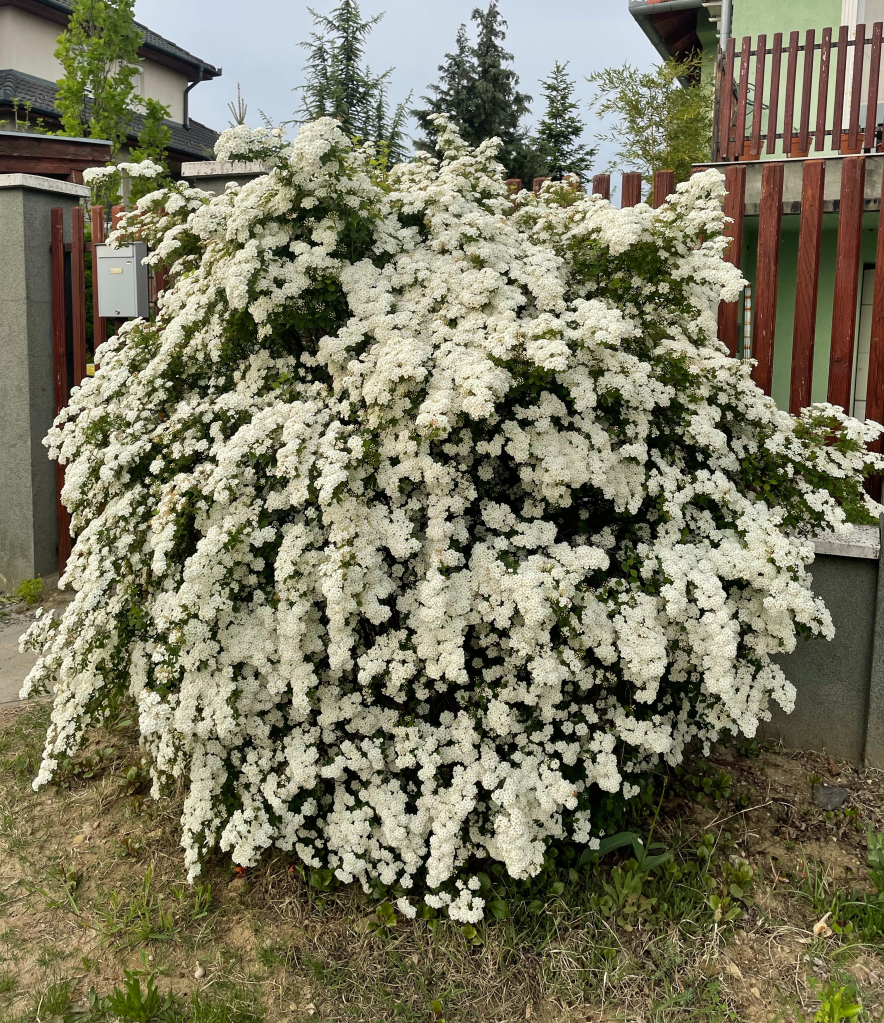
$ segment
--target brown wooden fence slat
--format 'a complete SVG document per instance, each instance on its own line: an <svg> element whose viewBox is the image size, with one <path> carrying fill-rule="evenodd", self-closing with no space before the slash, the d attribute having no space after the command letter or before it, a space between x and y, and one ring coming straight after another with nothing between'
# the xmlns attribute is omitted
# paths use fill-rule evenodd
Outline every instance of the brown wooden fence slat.
<svg viewBox="0 0 884 1023"><path fill-rule="evenodd" d="M98 359L97 351L100 346L107 338L106 319L99 316L99 302L98 293L96 245L103 243L105 239L105 212L103 206L97 205L91 207L92 251L93 285L93 340L96 363Z"/></svg>
<svg viewBox="0 0 884 1023"><path fill-rule="evenodd" d="M50 210L52 285L53 346L54 382L54 412L56 417L68 402L67 377L64 242L64 209L56 207ZM67 510L61 502L60 494L64 484L64 465L56 462L58 544L59 574L63 573L71 552L70 519Z"/></svg>
<svg viewBox="0 0 884 1023"><path fill-rule="evenodd" d="M798 149L802 157L808 154L810 146L810 112L812 96L812 87L815 53L815 29L808 29L805 35L803 77Z"/></svg>
<svg viewBox="0 0 884 1023"><path fill-rule="evenodd" d="M658 208L664 204L669 195L675 193L675 173L671 170L659 170L654 173L653 186L653 204L654 208Z"/></svg>
<svg viewBox="0 0 884 1023"><path fill-rule="evenodd" d="M746 165L735 164L725 169L725 184L727 191L724 203L724 214L734 222L725 226L724 235L733 239L723 258L737 267L741 266L742 253L746 179ZM735 356L737 352L738 334L738 302L720 302L718 314L718 337L725 345L730 355Z"/></svg>
<svg viewBox="0 0 884 1023"><path fill-rule="evenodd" d="M784 164L780 162L764 164L762 172L761 197L758 234L756 297L752 353L757 362L752 372L753 378L766 395L771 395L774 345L776 324L780 234L784 173Z"/></svg>
<svg viewBox="0 0 884 1023"><path fill-rule="evenodd" d="M855 152L858 148L859 138L859 131L860 109L865 48L865 24L857 24L855 32L854 59L851 87L851 101L849 115L848 140L848 149Z"/></svg>
<svg viewBox="0 0 884 1023"><path fill-rule="evenodd" d="M112 230L117 230L121 216L127 211L125 205L114 205L111 209L111 222Z"/></svg>
<svg viewBox="0 0 884 1023"><path fill-rule="evenodd" d="M623 172L621 182L621 208L633 207L641 202L642 176L640 172Z"/></svg>
<svg viewBox="0 0 884 1023"><path fill-rule="evenodd" d="M782 33L778 32L773 36L771 71L770 94L766 151L768 155L774 155L776 148L778 125L778 117L780 82L782 58Z"/></svg>
<svg viewBox="0 0 884 1023"><path fill-rule="evenodd" d="M789 410L794 416L811 403L812 380L823 216L823 204L826 163L822 160L809 160L804 163L803 175L793 340Z"/></svg>
<svg viewBox="0 0 884 1023"><path fill-rule="evenodd" d="M745 36L742 42L740 61L740 69L735 130L735 152L738 159L742 158L745 150L749 76L751 47L752 41L751 37Z"/></svg>
<svg viewBox="0 0 884 1023"><path fill-rule="evenodd" d="M849 411L852 378L862 221L865 173L865 158L861 156L845 158L841 163L841 189L836 263L828 389L828 401Z"/></svg>
<svg viewBox="0 0 884 1023"><path fill-rule="evenodd" d="M866 418L884 424L884 230L878 229L876 269L873 297L868 379L866 395ZM882 487L881 477L871 477L867 482L866 488L874 499L880 500ZM871 450L880 452L884 446L881 437L870 445ZM884 210L884 178L882 178L881 201ZM876 33L881 23L875 25Z"/></svg>
<svg viewBox="0 0 884 1023"><path fill-rule="evenodd" d="M733 149L730 143L733 111L733 98L735 47L735 40L732 36L727 42L725 50L725 57L721 88L722 92L720 120L720 130L719 159L730 160L734 158Z"/></svg>
<svg viewBox="0 0 884 1023"><path fill-rule="evenodd" d="M799 38L799 31L792 31L790 35L787 68L782 151L784 155L791 156L792 150L792 142L794 130L794 106Z"/></svg>
<svg viewBox="0 0 884 1023"><path fill-rule="evenodd" d="M878 22L873 25L871 40L869 72L869 87L867 97L867 115L864 133L864 148L868 151L874 151L876 138L878 95L881 64L882 36L884 32L884 24Z"/></svg>
<svg viewBox="0 0 884 1023"><path fill-rule="evenodd" d="M84 211L80 205L71 210L72 224L71 268L71 296L73 352L73 385L78 386L86 376L86 325L84 248L85 250Z"/></svg>
<svg viewBox="0 0 884 1023"><path fill-rule="evenodd" d="M842 25L839 30L837 45L837 57L835 91L832 125L832 147L834 151L841 151L841 138L843 131L843 105L845 89L848 37L848 26Z"/></svg>
<svg viewBox="0 0 884 1023"><path fill-rule="evenodd" d="M761 134L765 79L767 36L763 34L758 37L756 45L756 62L751 133L750 156L759 157L761 150Z"/></svg>
<svg viewBox="0 0 884 1023"><path fill-rule="evenodd" d="M611 189L610 188L610 174L605 173L595 174L592 180L592 194L597 195L601 195L605 200L610 200Z"/></svg>
<svg viewBox="0 0 884 1023"><path fill-rule="evenodd" d="M831 60L831 50L832 30L830 26L823 29L821 40L819 79L819 85L817 95L817 115L815 137L815 151L821 151L825 148L826 130L826 120L829 85L829 75Z"/></svg>

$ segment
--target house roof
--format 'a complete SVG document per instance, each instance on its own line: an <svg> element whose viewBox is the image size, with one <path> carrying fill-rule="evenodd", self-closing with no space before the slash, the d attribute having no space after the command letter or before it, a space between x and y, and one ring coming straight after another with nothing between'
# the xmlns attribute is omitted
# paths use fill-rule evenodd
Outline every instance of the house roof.
<svg viewBox="0 0 884 1023"><path fill-rule="evenodd" d="M11 110L14 100L31 103L31 116L57 119L60 115L55 106L56 86L53 82L41 79L10 69L2 69L0 73L0 109ZM203 159L214 157L214 146L219 133L192 119L188 127L169 121L165 122L171 131L170 152L184 157ZM135 116L130 131L130 138L135 140L142 126L142 117Z"/></svg>
<svg viewBox="0 0 884 1023"><path fill-rule="evenodd" d="M698 15L701 10L720 7L720 0L628 0L630 12L660 55L666 59L673 58L677 59L702 49L702 43L697 33Z"/></svg>
<svg viewBox="0 0 884 1023"><path fill-rule="evenodd" d="M136 22L137 27L144 34L144 43L140 51L142 56L186 74L190 81L201 81L221 76L221 69L217 68L143 25ZM15 7L65 27L68 22L73 5L73 0L0 0L0 7L8 6Z"/></svg>

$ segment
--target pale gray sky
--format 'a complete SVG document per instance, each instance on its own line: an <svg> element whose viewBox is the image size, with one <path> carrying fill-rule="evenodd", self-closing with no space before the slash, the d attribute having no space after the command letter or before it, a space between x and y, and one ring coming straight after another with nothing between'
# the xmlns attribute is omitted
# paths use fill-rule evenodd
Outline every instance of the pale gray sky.
<svg viewBox="0 0 884 1023"><path fill-rule="evenodd" d="M260 124L259 107L275 122L290 118L299 101L292 89L303 82L304 53L297 44L308 36L312 26L306 3L288 0L136 0L136 17L146 25L223 70L221 78L197 86L191 93L191 116L218 130L228 126L227 102L235 99L238 80L248 107L248 124ZM577 94L584 108L589 142L597 129L593 115L585 110L592 93L583 76L599 68L629 62L644 67L652 65L656 56L649 42L628 13L626 0L500 0L500 8L508 23L506 48L513 53L522 91L534 96L533 115L542 109L539 79L547 76L556 60L570 61L569 73L577 80ZM437 67L454 47L457 27L468 20L477 0L361 0L363 14L386 13L368 41L368 59L373 70L395 67L391 82L391 98L395 103L412 91L416 101L437 77ZM315 0L309 5L326 14L335 4L335 0ZM596 161L596 170L602 170L611 157L610 147L604 147Z"/></svg>

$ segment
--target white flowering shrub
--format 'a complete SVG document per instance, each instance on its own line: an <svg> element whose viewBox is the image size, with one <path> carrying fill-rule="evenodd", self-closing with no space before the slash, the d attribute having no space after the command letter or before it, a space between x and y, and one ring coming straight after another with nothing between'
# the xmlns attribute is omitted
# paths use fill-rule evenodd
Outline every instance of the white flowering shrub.
<svg viewBox="0 0 884 1023"><path fill-rule="evenodd" d="M132 320L102 350L100 371L76 390L46 442L67 469L63 495L78 538L63 581L76 592L60 621L41 617L26 638L42 654L24 688L57 687L38 787L124 693L137 704L141 740L152 756L155 796L168 779L184 779L183 848L191 876L214 847L246 866L275 845L344 880L395 885L464 921L482 917L478 864L499 860L513 879L536 874L551 840L593 841L593 805L601 793L633 794L637 775L729 730L751 736L773 700L789 710L796 694L771 656L793 649L798 633L832 633L829 615L811 590L812 534L878 510L863 494L861 474L881 462L863 449L880 431L822 405L794 420L763 395L716 338L716 304L741 292L740 274L723 260L722 178L716 171L697 174L662 208L619 209L563 185L510 201L490 142L473 151L442 121L442 158L421 157L374 180L370 152L354 150L331 119L304 126L293 141L239 127L221 137L219 156L265 160L271 172L215 198L181 184L144 198L124 229L151 240L173 276L156 325Z"/></svg>

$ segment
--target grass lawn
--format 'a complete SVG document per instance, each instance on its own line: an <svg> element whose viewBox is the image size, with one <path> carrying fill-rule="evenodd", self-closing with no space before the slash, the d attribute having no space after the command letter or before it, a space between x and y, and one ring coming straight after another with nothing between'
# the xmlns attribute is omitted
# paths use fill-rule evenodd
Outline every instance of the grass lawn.
<svg viewBox="0 0 884 1023"><path fill-rule="evenodd" d="M218 1023L305 1021L496 1023L527 1020L710 1023L728 1020L764 1023L840 1019L849 1004L862 1002L859 1021L884 1021L884 901L870 875L866 837L884 834L884 774L835 763L825 756L731 741L669 776L624 826L646 836L657 814L653 838L675 856L651 872L639 869L627 848L577 870L574 850L559 849L554 872L521 891L507 890L496 919L474 929L436 920L405 921L357 890L331 888L320 871L305 875L287 856L273 856L240 877L222 857L209 862L198 884L185 883L177 840L180 796L151 801L133 727L124 715L62 769L57 784L35 794L29 785L37 769L49 705L38 703L0 711L0 1022L5 1023L107 1023L111 1021ZM812 789L821 778L851 791L845 808L828 813L813 806ZM813 926L827 913L832 930L814 935ZM884 889L884 849L876 882Z"/></svg>

